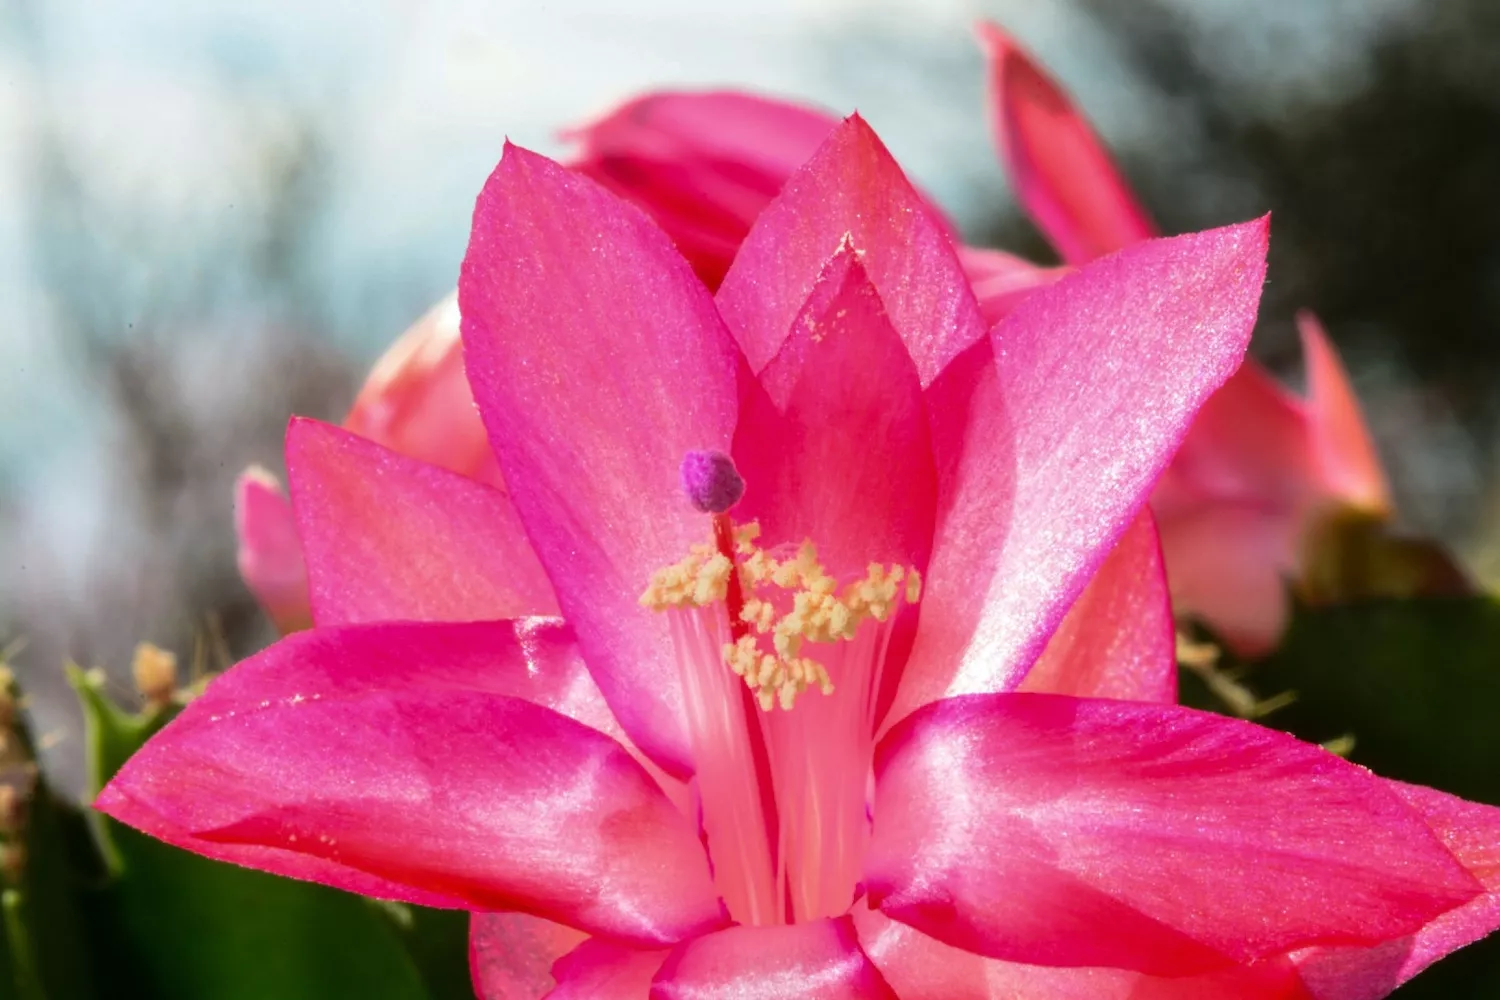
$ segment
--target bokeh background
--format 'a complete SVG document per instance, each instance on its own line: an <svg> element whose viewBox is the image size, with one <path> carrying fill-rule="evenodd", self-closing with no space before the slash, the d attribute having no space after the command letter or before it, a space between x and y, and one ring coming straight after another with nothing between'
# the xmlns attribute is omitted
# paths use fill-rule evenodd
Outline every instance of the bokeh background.
<svg viewBox="0 0 1500 1000"><path fill-rule="evenodd" d="M556 133L647 87L729 85L801 97L840 112L860 109L919 183L960 221L968 238L1049 259L1003 182L984 119L984 70L969 27L980 16L998 20L1041 56L1099 126L1165 231L1195 230L1274 211L1271 275L1254 352L1295 385L1300 371L1291 315L1303 305L1318 311L1345 355L1388 466L1405 528L1443 538L1483 580L1500 575L1497 432L1500 403L1500 5L1491 0L773 0L728 5L679 0L513 2L385 0L7 0L0 4L0 641L25 640L12 659L35 702L51 766L67 788L79 786L80 736L60 674L68 658L125 677L131 648L142 638L175 650L195 669L217 669L270 638L234 569L230 497L232 478L251 461L275 467L287 414L340 418L367 366L397 333L454 284L474 197L506 138L556 155L566 150Z"/></svg>

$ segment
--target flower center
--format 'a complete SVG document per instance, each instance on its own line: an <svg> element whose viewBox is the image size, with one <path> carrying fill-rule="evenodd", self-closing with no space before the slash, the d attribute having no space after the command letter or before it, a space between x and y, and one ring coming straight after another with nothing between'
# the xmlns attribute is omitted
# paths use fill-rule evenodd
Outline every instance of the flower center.
<svg viewBox="0 0 1500 1000"><path fill-rule="evenodd" d="M654 573L639 602L670 616L693 747L703 824L719 887L735 919L752 924L785 923L841 914L852 902L868 827L868 793L876 700L893 622L904 606L918 602L922 580L914 567L870 563L863 576L841 582L826 570L811 539L764 548L758 523L734 524L727 512L744 490L728 456L709 452L709 459L690 457L683 465L684 488L695 507L711 515L712 538L692 547L682 560Z"/></svg>

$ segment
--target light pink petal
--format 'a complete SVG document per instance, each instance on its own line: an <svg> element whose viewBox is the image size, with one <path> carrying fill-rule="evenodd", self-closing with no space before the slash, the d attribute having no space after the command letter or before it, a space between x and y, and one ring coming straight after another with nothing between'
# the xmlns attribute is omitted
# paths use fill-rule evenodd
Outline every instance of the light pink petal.
<svg viewBox="0 0 1500 1000"><path fill-rule="evenodd" d="M242 578L279 631L284 635L312 625L307 574L290 502L274 475L257 466L251 466L236 481L235 520L238 542L237 563Z"/></svg>
<svg viewBox="0 0 1500 1000"><path fill-rule="evenodd" d="M522 625L487 623L476 625L379 625L315 630L290 637L229 671L129 761L99 795L96 808L161 840L215 858L366 894L430 905L525 912L587 930L659 946L719 925L723 917L696 832L642 767L612 738L543 704L571 700L566 677L549 677L551 656Z"/></svg>
<svg viewBox="0 0 1500 1000"><path fill-rule="evenodd" d="M944 944L912 928L860 905L853 914L863 948L902 1000L1210 1000L1311 1000L1289 960L1283 957L1197 976L1165 979L1123 969L1046 967L994 960Z"/></svg>
<svg viewBox="0 0 1500 1000"><path fill-rule="evenodd" d="M1010 181L1022 205L1066 262L1077 265L1155 236L1156 230L1136 200L1098 137L1061 88L1007 34L988 22L979 24L979 37L990 64L990 96L993 127Z"/></svg>
<svg viewBox="0 0 1500 1000"><path fill-rule="evenodd" d="M1175 703L1176 695L1175 627L1158 536L1148 510L1140 512L1059 625L1040 658L1026 676L1019 690L1055 694Z"/></svg>
<svg viewBox="0 0 1500 1000"><path fill-rule="evenodd" d="M1473 899L1482 889L1411 808L1370 773L1320 748L1245 722L1167 705L1028 694L957 697L928 706L894 729L877 752L875 819L864 881L873 906L951 945L1008 961L1061 966L1109 966L1169 977L1203 973L1317 944L1371 944L1412 932L1438 915Z"/></svg>
<svg viewBox="0 0 1500 1000"><path fill-rule="evenodd" d="M991 341L966 351L927 391L940 486L938 528L916 644L891 719L944 694L1010 690L1020 681L1063 616L1134 517L1201 404L1238 366L1250 336L1264 274L1267 225L1262 221L1142 244L1106 258L1031 294L992 332Z"/></svg>
<svg viewBox="0 0 1500 1000"><path fill-rule="evenodd" d="M833 255L777 356L760 373L761 392L747 396L733 453L747 486L735 516L760 520L765 544L813 540L824 563L836 574L862 574L870 561L893 562L925 568L932 540L936 485L927 421L918 374L865 272L858 251L846 248Z"/></svg>
<svg viewBox="0 0 1500 1000"><path fill-rule="evenodd" d="M754 370L759 371L776 355L813 290L825 263L846 242L864 252L861 262L926 386L951 359L987 330L945 224L909 182L869 126L855 114L841 123L808 163L799 169L755 224L717 295L718 305Z"/></svg>
<svg viewBox="0 0 1500 1000"><path fill-rule="evenodd" d="M1309 421L1324 486L1335 499L1382 514L1389 514L1392 508L1388 485L1378 455L1347 374L1322 325L1311 312L1301 311L1297 318L1307 370Z"/></svg>
<svg viewBox="0 0 1500 1000"><path fill-rule="evenodd" d="M470 969L477 1000L538 1000L554 985L552 964L586 939L582 932L538 918L516 913L473 913L470 923Z"/></svg>
<svg viewBox="0 0 1500 1000"><path fill-rule="evenodd" d="M1226 383L1205 402L1166 474L1162 478L1151 502L1162 519L1206 506L1231 504L1256 507L1289 523L1295 519L1314 487L1317 471L1308 416L1305 407L1250 358Z"/></svg>
<svg viewBox="0 0 1500 1000"><path fill-rule="evenodd" d="M564 134L581 145L573 168L641 206L660 224L709 287L717 287L751 225L797 167L810 158L837 123L835 116L800 105L732 91L657 92L632 100L597 121Z"/></svg>
<svg viewBox="0 0 1500 1000"><path fill-rule="evenodd" d="M374 365L342 426L400 453L499 486L499 474L464 373L460 336L460 318L456 293L442 300L408 329Z"/></svg>
<svg viewBox="0 0 1500 1000"><path fill-rule="evenodd" d="M286 444L290 484L307 563L314 617L320 626L385 620L470 621L558 614L551 586L531 547L510 498L499 489L390 450L342 429L304 418L295 418L289 426Z"/></svg>
<svg viewBox="0 0 1500 1000"><path fill-rule="evenodd" d="M971 283L985 324L992 327L1012 311L1019 302L1036 289L1056 281L1071 270L1064 267L1044 268L1005 252L983 248L959 247L960 260Z"/></svg>
<svg viewBox="0 0 1500 1000"><path fill-rule="evenodd" d="M737 412L737 374L742 364L707 292L664 234L646 216L593 183L535 154L510 146L479 199L460 284L468 374L515 505L600 686L631 739L661 765L681 777L691 772L679 684L666 616L656 615L636 603L654 570L675 563L710 531L707 519L689 505L678 483L682 455L693 449L728 450Z"/></svg>
<svg viewBox="0 0 1500 1000"><path fill-rule="evenodd" d="M546 994L545 1000L648 1000L653 979L669 953L665 950L638 949L599 938L591 938L557 961L552 971L557 983L556 988Z"/></svg>
<svg viewBox="0 0 1500 1000"><path fill-rule="evenodd" d="M1294 956L1315 1000L1378 1000L1444 956L1500 929L1500 808L1465 801L1428 788L1389 782L1389 787L1419 812L1445 845L1485 887L1486 893L1465 905L1436 918L1412 936L1369 949L1310 949Z"/></svg>
<svg viewBox="0 0 1500 1000"><path fill-rule="evenodd" d="M1294 524L1278 513L1231 503L1201 505L1200 510L1159 517L1161 539L1175 609L1180 616L1198 618L1211 626L1217 639L1242 656L1259 657L1273 650L1291 613L1287 582L1296 572Z"/></svg>
<svg viewBox="0 0 1500 1000"><path fill-rule="evenodd" d="M682 943L671 954L657 975L650 1000L801 1000L897 1000L895 995L860 948L852 921L846 917L779 926L738 926Z"/></svg>

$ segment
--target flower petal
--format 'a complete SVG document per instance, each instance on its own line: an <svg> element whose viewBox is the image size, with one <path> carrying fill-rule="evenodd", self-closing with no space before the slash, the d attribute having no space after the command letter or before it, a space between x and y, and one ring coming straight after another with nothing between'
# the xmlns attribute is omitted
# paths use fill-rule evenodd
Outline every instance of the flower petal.
<svg viewBox="0 0 1500 1000"><path fill-rule="evenodd" d="M581 932L538 918L516 913L473 913L470 922L470 969L475 992L479 1000L537 1000L554 985L552 970L553 963L584 941L585 937Z"/></svg>
<svg viewBox="0 0 1500 1000"><path fill-rule="evenodd" d="M733 453L748 486L736 516L758 519L768 545L813 539L824 562L836 574L862 571L870 561L896 562L925 568L932 541L936 486L927 420L917 373L854 249L845 247L831 258L778 355L760 373L761 392L746 396Z"/></svg>
<svg viewBox="0 0 1500 1000"><path fill-rule="evenodd" d="M1023 207L1068 264L1080 264L1157 235L1144 210L1139 206L1102 143L1062 89L1009 36L991 23L980 23L978 33L990 65L990 96L993 128L1010 181Z"/></svg>
<svg viewBox="0 0 1500 1000"><path fill-rule="evenodd" d="M291 504L275 476L258 466L252 466L242 473L236 483L235 522L238 541L237 562L242 578L279 631L285 634L309 627L312 621L308 592L308 580Z"/></svg>
<svg viewBox="0 0 1500 1000"><path fill-rule="evenodd" d="M1027 965L987 958L942 943L879 912L860 906L853 913L863 949L902 1000L1154 1000L1311 1000L1289 959L1283 957L1197 976L1166 979L1114 968L1067 968Z"/></svg>
<svg viewBox="0 0 1500 1000"><path fill-rule="evenodd" d="M661 946L721 924L723 917L696 832L639 764L613 738L537 702L570 702L569 671L549 671L554 653L524 625L486 623L463 625L380 625L314 630L284 640L226 673L127 763L99 796L95 807L162 840L211 857L359 892L429 905L520 911L629 940Z"/></svg>
<svg viewBox="0 0 1500 1000"><path fill-rule="evenodd" d="M1259 657L1273 650L1291 614L1287 580L1296 573L1296 557L1290 532L1296 525L1278 513L1231 503L1209 503L1188 514L1162 515L1158 520L1175 610L1181 615L1200 619L1211 626L1216 638L1242 656Z"/></svg>
<svg viewBox="0 0 1500 1000"><path fill-rule="evenodd" d="M551 586L530 545L509 497L499 489L398 453L334 426L295 417L288 428L286 444L290 484L307 563L315 621L322 626L386 620L471 621L558 614Z"/></svg>
<svg viewBox="0 0 1500 1000"><path fill-rule="evenodd" d="M1451 952L1500 929L1500 808L1465 801L1436 790L1389 781L1388 786L1422 815L1434 832L1487 891L1471 902L1436 918L1414 935L1373 948L1312 948L1293 957L1315 1000L1377 1000Z"/></svg>
<svg viewBox="0 0 1500 1000"><path fill-rule="evenodd" d="M1185 433L1195 411L1240 363L1253 326L1264 272L1266 220L1187 236L1148 242L1094 263L1029 296L992 333L990 345L972 347L927 390L939 479L939 523L917 639L891 720L943 694L1008 690L1020 681L1065 613L1130 522Z"/></svg>
<svg viewBox="0 0 1500 1000"><path fill-rule="evenodd" d="M636 949L600 938L591 938L557 961L553 968L557 988L546 994L545 1000L647 1000L654 977L668 955L669 951Z"/></svg>
<svg viewBox="0 0 1500 1000"><path fill-rule="evenodd" d="M661 968L650 995L651 1000L719 1000L729 996L743 1000L897 1000L893 992L860 949L852 921L846 917L779 926L742 926L730 928L678 945Z"/></svg>
<svg viewBox="0 0 1500 1000"><path fill-rule="evenodd" d="M1191 975L1316 944L1371 944L1414 931L1430 919L1474 898L1482 889L1408 805L1367 771L1282 733L1175 706L1018 693L954 698L928 706L891 731L877 753L875 820L864 885L880 910L949 944L1004 960L1059 966L1109 966L1164 976Z"/></svg>
<svg viewBox="0 0 1500 1000"><path fill-rule="evenodd" d="M400 453L497 486L502 485L484 428L475 407L464 372L460 336L460 317L456 293L446 297L412 325L377 361L359 392L343 424L346 429Z"/></svg>
<svg viewBox="0 0 1500 1000"><path fill-rule="evenodd" d="M960 261L970 281L986 325L992 327L1012 311L1021 300L1035 290L1059 279L1071 270L1065 267L1043 268L1023 259L1001 251L982 248L959 247Z"/></svg>
<svg viewBox="0 0 1500 1000"><path fill-rule="evenodd" d="M869 126L856 115L844 120L810 160L792 176L776 200L759 216L715 298L753 369L759 371L776 355L816 284L825 263L846 242L864 251L861 261L926 386L951 359L987 330L957 256L946 224L911 185Z"/></svg>
<svg viewBox="0 0 1500 1000"><path fill-rule="evenodd" d="M1077 696L1176 703L1177 686L1174 621L1158 537L1149 511L1141 511L1064 618L1018 690Z"/></svg>
<svg viewBox="0 0 1500 1000"><path fill-rule="evenodd" d="M1390 514L1392 503L1381 463L1345 369L1321 324L1311 312L1303 311L1296 316L1307 369L1309 423L1324 488L1332 498L1382 514Z"/></svg>
<svg viewBox="0 0 1500 1000"><path fill-rule="evenodd" d="M811 157L838 122L837 117L805 106L732 91L677 92L663 91L635 98L597 121L564 134L582 144L573 168L642 207L664 229L710 289L718 286L751 225L797 167Z"/></svg>
<svg viewBox="0 0 1500 1000"><path fill-rule="evenodd" d="M740 360L708 294L663 233L642 214L591 182L533 153L510 146L479 198L460 283L468 375L517 509L601 689L634 742L678 777L691 772L668 621L636 603L653 570L674 563L709 531L705 519L686 502L678 482L680 460L689 449L728 449L736 418Z"/></svg>

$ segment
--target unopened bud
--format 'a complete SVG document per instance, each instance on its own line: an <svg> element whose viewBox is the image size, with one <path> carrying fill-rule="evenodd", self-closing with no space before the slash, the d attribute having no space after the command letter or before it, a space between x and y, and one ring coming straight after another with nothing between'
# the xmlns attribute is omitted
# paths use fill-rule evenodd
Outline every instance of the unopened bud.
<svg viewBox="0 0 1500 1000"><path fill-rule="evenodd" d="M176 658L174 654L150 643L142 642L136 648L132 664L132 673L136 688L149 705L162 705L170 702L176 685Z"/></svg>

